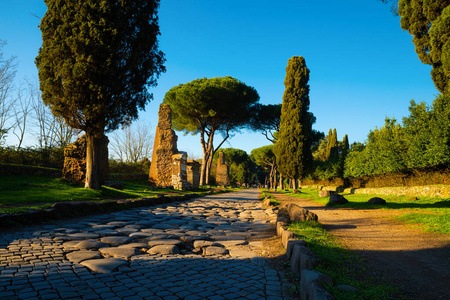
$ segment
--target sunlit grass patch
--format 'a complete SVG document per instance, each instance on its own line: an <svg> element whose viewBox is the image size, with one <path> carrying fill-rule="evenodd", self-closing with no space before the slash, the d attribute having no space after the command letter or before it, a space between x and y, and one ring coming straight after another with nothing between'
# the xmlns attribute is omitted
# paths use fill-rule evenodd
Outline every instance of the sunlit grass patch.
<svg viewBox="0 0 450 300"><path fill-rule="evenodd" d="M349 202L337 207L360 209L377 209L398 210L402 215L394 218L410 224L420 224L423 230L437 232L445 234L450 234L450 199L427 197L416 197L397 195L354 194L341 193ZM317 188L303 188L300 193L284 192L289 196L311 200L324 205L328 205L329 197L320 198ZM380 197L387 201L387 205L376 205L368 204L367 201L374 197Z"/></svg>
<svg viewBox="0 0 450 300"><path fill-rule="evenodd" d="M328 287L329 291L338 299L393 299L392 295L397 292L394 288L374 277L370 275L364 262L359 256L340 245L336 238L325 230L320 223L312 221L306 222L296 222L289 225L288 229L306 242L309 249L310 249L325 262L316 268L317 270L330 276L335 284L333 287ZM340 284L351 285L359 290L355 292L344 292L335 287Z"/></svg>

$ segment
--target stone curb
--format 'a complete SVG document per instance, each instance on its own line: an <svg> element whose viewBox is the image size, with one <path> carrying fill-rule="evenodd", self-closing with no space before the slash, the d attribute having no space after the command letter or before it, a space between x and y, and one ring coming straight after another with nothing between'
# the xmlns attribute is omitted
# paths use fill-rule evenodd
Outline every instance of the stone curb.
<svg viewBox="0 0 450 300"><path fill-rule="evenodd" d="M300 276L300 283L301 299L316 300L330 300L335 299L332 295L325 290L325 285L333 285L333 280L329 276L312 269L322 263L322 260L316 255L306 246L306 242L295 238L295 234L287 229L287 225L291 220L291 216L295 219L302 219L307 220L309 216L312 219L317 221L317 216L311 212L294 204L290 204L287 208L283 208L279 210L276 225L277 234L281 239L282 244L286 251L286 257L290 260L292 271L296 274ZM301 217L295 215L295 212L301 212L305 215Z"/></svg>
<svg viewBox="0 0 450 300"><path fill-rule="evenodd" d="M0 228L4 228L8 226L13 226L19 224L31 224L43 221L67 218L70 217L77 217L106 212L117 211L139 207L153 206L166 203L187 201L191 199L205 196L217 193L217 191L210 191L205 194L207 195L191 194L187 194L180 196L166 196L162 194L154 198L128 199L97 201L77 201L55 202L50 208L44 209L29 209L29 211L25 213L11 214L0 214ZM220 191L223 193L232 192L230 191Z"/></svg>

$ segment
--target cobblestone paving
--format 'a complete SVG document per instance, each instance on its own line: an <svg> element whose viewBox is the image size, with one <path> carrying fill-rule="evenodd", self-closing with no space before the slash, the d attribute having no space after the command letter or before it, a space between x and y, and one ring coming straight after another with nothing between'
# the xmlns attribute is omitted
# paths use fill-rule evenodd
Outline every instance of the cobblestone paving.
<svg viewBox="0 0 450 300"><path fill-rule="evenodd" d="M284 282L276 271L267 265L264 259L258 256L263 249L258 239L274 227L275 216L271 210L264 210L257 198L258 190L246 190L234 193L210 196L183 202L179 202L88 217L35 228L30 228L12 233L0 233L0 299L287 299Z"/></svg>

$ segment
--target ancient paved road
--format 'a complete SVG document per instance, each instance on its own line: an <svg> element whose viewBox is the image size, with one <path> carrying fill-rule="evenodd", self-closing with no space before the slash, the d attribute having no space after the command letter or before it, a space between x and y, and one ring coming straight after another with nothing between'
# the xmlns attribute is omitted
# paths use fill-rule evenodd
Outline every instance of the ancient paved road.
<svg viewBox="0 0 450 300"><path fill-rule="evenodd" d="M245 190L239 192L205 197L184 202L179 202L88 217L35 228L30 228L12 233L0 233L0 299L239 299L286 299L286 287L278 273L267 265L264 259L258 256L263 244L257 239L274 228L275 216L272 211L262 209L257 190Z"/></svg>

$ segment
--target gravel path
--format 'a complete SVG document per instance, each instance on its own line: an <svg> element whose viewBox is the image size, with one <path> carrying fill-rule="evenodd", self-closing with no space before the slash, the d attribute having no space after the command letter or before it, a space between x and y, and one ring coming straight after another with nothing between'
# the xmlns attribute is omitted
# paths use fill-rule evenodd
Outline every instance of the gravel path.
<svg viewBox="0 0 450 300"><path fill-rule="evenodd" d="M0 299L288 299L285 284L277 272L266 264L266 260L259 256L263 250L260 239L273 234L276 217L271 210L264 210L257 198L258 190L245 190L239 192L210 196L192 200L87 217L39 227L29 227L16 232L0 232Z"/></svg>
<svg viewBox="0 0 450 300"><path fill-rule="evenodd" d="M372 209L353 209L334 207L326 207L310 200L289 197L281 193L271 193L284 204L292 202L317 214L320 223L331 233L338 237L340 242L348 248L362 255L371 266L371 270L378 276L398 287L405 295L406 299L450 299L450 238L446 235L440 234L426 233L420 229L408 226L389 218L391 216L403 213L396 210Z"/></svg>

